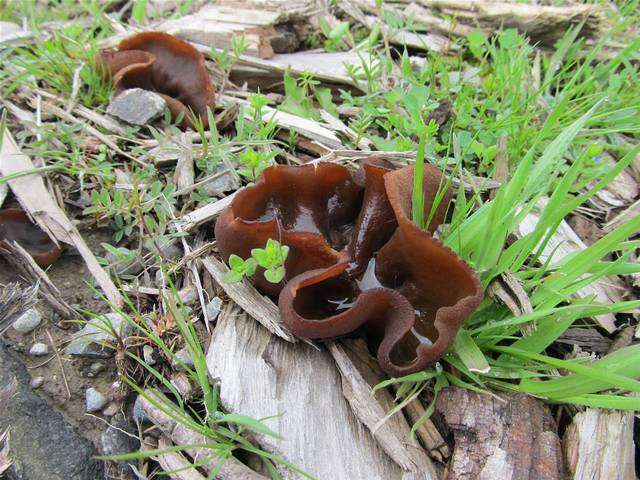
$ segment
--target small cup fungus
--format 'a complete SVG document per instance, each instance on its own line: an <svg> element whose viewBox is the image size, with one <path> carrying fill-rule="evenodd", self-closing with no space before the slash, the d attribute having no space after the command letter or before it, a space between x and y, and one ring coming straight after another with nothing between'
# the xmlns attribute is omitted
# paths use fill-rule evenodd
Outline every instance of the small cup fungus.
<svg viewBox="0 0 640 480"><path fill-rule="evenodd" d="M379 364L390 375L399 376L418 371L439 359L452 342L462 323L478 306L483 296L483 289L475 272L453 252L431 235L444 219L451 195L447 193L432 214L430 226L426 231L417 227L410 219L413 178L413 166L395 170L384 158L369 159L353 176L346 167L330 163L269 167L256 183L238 192L232 203L220 216L214 229L219 250L226 261L232 253L247 258L252 249L262 247L270 237L291 248L285 264L287 277L279 284L270 284L260 274L254 277L255 286L266 294L279 297L278 304L283 320L295 335L311 339L336 338L357 331L365 335L377 353ZM441 175L436 167L426 165L424 179L425 215L429 215L435 200Z"/></svg>

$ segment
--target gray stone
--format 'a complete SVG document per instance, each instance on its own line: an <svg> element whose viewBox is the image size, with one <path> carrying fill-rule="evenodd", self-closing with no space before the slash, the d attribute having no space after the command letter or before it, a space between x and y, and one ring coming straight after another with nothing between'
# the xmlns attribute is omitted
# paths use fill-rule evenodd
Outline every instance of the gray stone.
<svg viewBox="0 0 640 480"><path fill-rule="evenodd" d="M144 345L143 348L143 358L146 363L151 366L155 364L156 363L155 352L152 346L148 345Z"/></svg>
<svg viewBox="0 0 640 480"><path fill-rule="evenodd" d="M173 357L171 364L174 369L181 369L182 365L177 361L179 361L184 365L188 367L193 367L194 363L189 352L186 347L176 351Z"/></svg>
<svg viewBox="0 0 640 480"><path fill-rule="evenodd" d="M45 380L43 376L36 376L30 381L29 385L32 389L36 389L40 387L44 384L44 380Z"/></svg>
<svg viewBox="0 0 640 480"><path fill-rule="evenodd" d="M137 125L146 125L155 119L163 115L167 105L165 100L159 94L138 88L126 90L116 97L112 99L107 109L107 113L130 124Z"/></svg>
<svg viewBox="0 0 640 480"><path fill-rule="evenodd" d="M103 410L102 414L106 416L112 416L116 415L119 411L120 409L120 405L116 402L112 402Z"/></svg>
<svg viewBox="0 0 640 480"><path fill-rule="evenodd" d="M143 402L144 400L142 396L138 395L135 400L132 412L132 417L135 422L139 424L143 424L147 419L143 406Z"/></svg>
<svg viewBox="0 0 640 480"><path fill-rule="evenodd" d="M178 240L165 237L159 237L153 241L147 240L145 243L146 248L151 252L155 254L160 254L165 260L175 260L183 256L183 249Z"/></svg>
<svg viewBox="0 0 640 480"><path fill-rule="evenodd" d="M223 301L218 297L214 297L206 306L206 310L207 316L209 321L214 321L218 316L221 310Z"/></svg>
<svg viewBox="0 0 640 480"><path fill-rule="evenodd" d="M111 331L112 330L122 337L128 337L131 333L132 327L125 317L116 312L112 312L93 319L89 322L79 331L74 334L70 343L67 347L67 353L72 355L81 356L92 358L107 358L113 354L113 349L103 346L103 342L113 342L115 338Z"/></svg>
<svg viewBox="0 0 640 480"><path fill-rule="evenodd" d="M15 320L13 324L13 328L17 331L21 333L28 333L32 331L39 326L42 320L42 317L39 311L35 308L32 308L26 311Z"/></svg>
<svg viewBox="0 0 640 480"><path fill-rule="evenodd" d="M44 356L48 354L49 352L49 348L47 344L38 342L34 344L29 351L29 354L33 356Z"/></svg>
<svg viewBox="0 0 640 480"><path fill-rule="evenodd" d="M107 404L107 400L105 396L93 387L91 387L86 390L86 412L93 413L99 411Z"/></svg>
<svg viewBox="0 0 640 480"><path fill-rule="evenodd" d="M225 168L221 168L214 174L212 179L200 187L209 195L212 196L220 196L229 191L236 190L240 187L240 181L235 173Z"/></svg>
<svg viewBox="0 0 640 480"><path fill-rule="evenodd" d="M98 453L90 441L82 437L78 431L65 421L64 417L35 392L30 384L31 380L28 372L15 353L0 344L0 385L5 385L13 379L17 378L17 392L5 403L0 419L0 432L11 427L10 455L15 465L3 474L9 480L94 480L104 478L104 463L94 458Z"/></svg>
<svg viewBox="0 0 640 480"><path fill-rule="evenodd" d="M144 266L136 254L130 250L124 247L118 247L117 249L122 255L117 255L109 251L105 254L105 258L109 265L108 269L118 276L136 276L143 270Z"/></svg>
<svg viewBox="0 0 640 480"><path fill-rule="evenodd" d="M109 456L114 455L125 454L137 451L140 446L139 441L137 440L135 431L129 423L121 415L117 415L112 421L110 426L101 434L101 441L103 454ZM132 459L128 463L136 464L138 460ZM128 462L117 462L122 465Z"/></svg>

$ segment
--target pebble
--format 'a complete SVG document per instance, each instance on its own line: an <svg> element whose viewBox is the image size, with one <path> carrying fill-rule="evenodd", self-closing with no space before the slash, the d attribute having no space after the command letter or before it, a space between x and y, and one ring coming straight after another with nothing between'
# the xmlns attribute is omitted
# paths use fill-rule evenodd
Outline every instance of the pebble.
<svg viewBox="0 0 640 480"><path fill-rule="evenodd" d="M39 326L42 320L42 316L38 310L34 308L32 308L26 311L15 320L13 324L13 328L17 331L21 333L28 333L32 331Z"/></svg>
<svg viewBox="0 0 640 480"><path fill-rule="evenodd" d="M28 353L33 356L44 356L48 354L49 352L49 348L47 344L43 343L35 343L31 348Z"/></svg>
<svg viewBox="0 0 640 480"><path fill-rule="evenodd" d="M143 348L143 358L146 363L151 366L155 364L156 363L155 352L152 346L148 345L144 345Z"/></svg>
<svg viewBox="0 0 640 480"><path fill-rule="evenodd" d="M106 397L96 389L91 387L86 390L86 412L93 413L99 411L106 405L107 401Z"/></svg>
<svg viewBox="0 0 640 480"><path fill-rule="evenodd" d="M103 347L100 342L114 341L114 337L105 321L108 322L116 333L123 337L131 335L132 327L125 317L116 312L112 312L93 319L89 322L80 330L74 334L71 341L66 350L68 354L93 358L107 358L115 353L113 349Z"/></svg>
<svg viewBox="0 0 640 480"><path fill-rule="evenodd" d="M194 363L189 352L186 347L176 351L173 357L171 364L174 369L181 369L182 367L178 362L178 360L183 364L188 367L193 367Z"/></svg>
<svg viewBox="0 0 640 480"><path fill-rule="evenodd" d="M206 311L209 321L215 321L218 316L221 310L223 302L219 297L214 297L206 306Z"/></svg>
<svg viewBox="0 0 640 480"><path fill-rule="evenodd" d="M30 384L29 384L32 389L36 389L42 386L45 380L43 376L36 376L31 379Z"/></svg>
<svg viewBox="0 0 640 480"><path fill-rule="evenodd" d="M138 88L132 88L124 91L116 97L112 99L107 109L107 113L132 125L146 125L155 119L163 115L167 105L165 100L156 93Z"/></svg>
<svg viewBox="0 0 640 480"><path fill-rule="evenodd" d="M116 402L112 402L103 410L102 414L106 416L112 416L116 415L119 411L120 409L120 405Z"/></svg>
<svg viewBox="0 0 640 480"><path fill-rule="evenodd" d="M226 192L238 189L240 186L240 182L236 174L227 169L223 170L221 169L213 175L218 175L201 187L209 196L220 196Z"/></svg>
<svg viewBox="0 0 640 480"><path fill-rule="evenodd" d="M102 433L101 438L102 450L105 455L112 455L125 454L138 451L140 444L136 437L135 430L127 421L123 419L121 415L117 415L112 421L113 423ZM127 463L136 464L137 459L132 459L127 461L119 461L118 463L122 465Z"/></svg>

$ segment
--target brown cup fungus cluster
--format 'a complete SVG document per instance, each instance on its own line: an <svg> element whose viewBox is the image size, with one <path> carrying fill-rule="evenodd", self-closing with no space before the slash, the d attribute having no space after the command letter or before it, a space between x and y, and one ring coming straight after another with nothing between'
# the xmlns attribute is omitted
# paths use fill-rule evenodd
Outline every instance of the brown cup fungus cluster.
<svg viewBox="0 0 640 480"><path fill-rule="evenodd" d="M174 120L182 113L184 119L180 125L185 128L193 126L194 116L199 117L205 127L208 126L207 108L215 109L215 91L212 80L206 68L204 56L190 44L171 35L160 32L144 32L124 40L118 46L117 50L111 49L102 51L96 58L97 65L104 77L113 81L116 88L116 95L126 89L139 88L156 92L165 100Z"/></svg>
<svg viewBox="0 0 640 480"><path fill-rule="evenodd" d="M232 203L220 216L215 226L215 235L219 249L226 261L232 253L248 259L253 248L262 248L270 237L291 248L285 264L286 278L279 284L268 283L262 275L255 275L253 282L263 293L278 297L278 304L283 320L296 336L312 339L336 338L357 331L364 334L377 353L379 364L389 375L400 376L419 371L439 359L452 342L462 323L478 306L483 296L483 289L475 272L453 252L431 235L444 219L451 196L448 192L437 207L427 231L420 229L410 219L414 167L396 169L384 159L370 159L353 176L347 168L330 162L296 166L274 166L267 169L256 183L238 192ZM442 173L436 167L426 165L424 178L425 210L427 216L435 200Z"/></svg>
<svg viewBox="0 0 640 480"><path fill-rule="evenodd" d="M60 256L62 252L61 248L51 241L47 234L31 222L26 213L22 210L18 208L8 208L0 210L0 248L4 245L16 242L33 257L34 261L42 268L46 268L57 260Z"/></svg>

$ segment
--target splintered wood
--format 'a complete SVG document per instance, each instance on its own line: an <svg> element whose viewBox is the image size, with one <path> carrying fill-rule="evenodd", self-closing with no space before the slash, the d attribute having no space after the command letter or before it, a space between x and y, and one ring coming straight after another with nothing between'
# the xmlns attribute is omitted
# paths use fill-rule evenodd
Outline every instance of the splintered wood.
<svg viewBox="0 0 640 480"><path fill-rule="evenodd" d="M454 387L443 390L437 399L437 409L442 413L447 424L454 434L454 452L448 471L447 480L465 480L469 479L486 480L560 480L564 478L561 449L554 422L547 408L540 400L524 395L501 395L502 399Z"/></svg>
<svg viewBox="0 0 640 480"><path fill-rule="evenodd" d="M279 439L256 433L256 438L261 448L278 455L317 479L437 479L428 471L406 471L391 460L385 453L369 430L363 427L353 413L343 394L340 373L329 353L301 342L294 344L286 342L274 336L243 313L236 311L223 311L214 332L207 357L207 364L211 377L220 383L220 397L225 410L263 419L265 424L283 437ZM277 467L283 479L298 479L301 475L278 463ZM428 469L428 459L423 458L420 465ZM410 468L417 464L407 456Z"/></svg>
<svg viewBox="0 0 640 480"><path fill-rule="evenodd" d="M578 480L586 479L603 480L628 480L635 479L635 451L633 438L634 416L632 412L606 411L599 409L588 408L586 411L578 413L573 419L572 424L568 427L563 440L566 465L571 479Z"/></svg>

